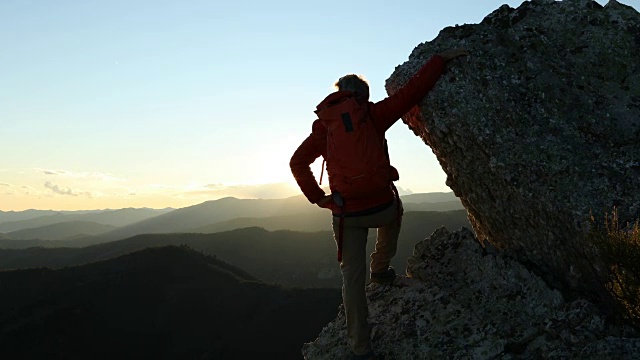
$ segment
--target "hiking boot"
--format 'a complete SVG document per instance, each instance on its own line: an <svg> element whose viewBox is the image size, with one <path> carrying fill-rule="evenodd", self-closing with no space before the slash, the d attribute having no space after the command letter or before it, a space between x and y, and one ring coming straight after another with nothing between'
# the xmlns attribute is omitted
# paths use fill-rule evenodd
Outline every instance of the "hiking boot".
<svg viewBox="0 0 640 360"><path fill-rule="evenodd" d="M395 279L396 277L396 273L393 267L389 266L389 267L386 271L377 273L371 273L370 276L370 281L371 283L382 284L392 283Z"/></svg>
<svg viewBox="0 0 640 360"><path fill-rule="evenodd" d="M377 359L373 351L370 351L369 353L362 355L357 355L352 353L351 360L375 360Z"/></svg>

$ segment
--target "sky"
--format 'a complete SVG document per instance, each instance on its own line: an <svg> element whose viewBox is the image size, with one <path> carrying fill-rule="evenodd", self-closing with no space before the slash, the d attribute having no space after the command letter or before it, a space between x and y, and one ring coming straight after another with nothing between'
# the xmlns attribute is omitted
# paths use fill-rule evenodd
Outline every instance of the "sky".
<svg viewBox="0 0 640 360"><path fill-rule="evenodd" d="M50 209L59 210L99 209L132 207L179 208L227 196L250 198L277 198L300 194L288 167L290 156L311 131L315 106L333 90L332 85L339 77L348 73L363 74L370 82L372 102L385 98L384 83L397 65L404 63L416 45L434 39L443 27L481 22L483 18L504 3L516 8L522 1L412 1L308 1L115 0L105 1L1 0L0 5L0 156L0 210ZM392 163L402 174L398 186L408 192L451 191L445 184L446 177L430 149L400 121L387 132ZM320 171L320 160L311 166L317 176ZM637 8L640 0L622 1Z"/></svg>

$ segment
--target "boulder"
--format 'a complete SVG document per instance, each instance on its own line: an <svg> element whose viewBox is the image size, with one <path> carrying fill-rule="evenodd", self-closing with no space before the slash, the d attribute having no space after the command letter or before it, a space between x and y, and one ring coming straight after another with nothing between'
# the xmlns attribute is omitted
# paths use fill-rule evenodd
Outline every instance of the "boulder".
<svg viewBox="0 0 640 360"><path fill-rule="evenodd" d="M631 7L612 0L604 7L593 1L577 0L532 0L514 8L504 5L489 15L481 23L444 28L434 40L418 45L405 63L396 68L385 85L390 95L405 83L431 55L448 48L464 47L470 51L471 56L452 61L432 92L402 120L432 149L447 175L447 184L463 202L478 238L517 260L565 295L578 294L594 300L603 310L612 299L599 278L603 269L585 236L590 212L598 216L617 206L621 222L631 221L640 215L640 52L640 14Z"/></svg>

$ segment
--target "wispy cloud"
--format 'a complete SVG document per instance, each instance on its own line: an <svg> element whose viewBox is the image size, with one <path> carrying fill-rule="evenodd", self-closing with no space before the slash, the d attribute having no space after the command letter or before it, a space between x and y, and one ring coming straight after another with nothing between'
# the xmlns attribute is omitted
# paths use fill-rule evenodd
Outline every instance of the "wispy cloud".
<svg viewBox="0 0 640 360"><path fill-rule="evenodd" d="M17 185L9 183L0 183L4 195L41 195L42 193L41 191L37 190L30 186L26 185Z"/></svg>
<svg viewBox="0 0 640 360"><path fill-rule="evenodd" d="M50 176L56 176L69 178L80 179L89 179L114 182L119 182L126 181L125 179L119 178L110 174L98 172L74 172L65 170L39 169L35 169L40 172L41 172L45 175Z"/></svg>
<svg viewBox="0 0 640 360"><path fill-rule="evenodd" d="M52 183L48 181L44 184L45 188L49 189L55 193L61 195L72 196L76 197L77 196L91 197L91 193L90 192L82 191L74 191L73 189L69 188L64 188Z"/></svg>

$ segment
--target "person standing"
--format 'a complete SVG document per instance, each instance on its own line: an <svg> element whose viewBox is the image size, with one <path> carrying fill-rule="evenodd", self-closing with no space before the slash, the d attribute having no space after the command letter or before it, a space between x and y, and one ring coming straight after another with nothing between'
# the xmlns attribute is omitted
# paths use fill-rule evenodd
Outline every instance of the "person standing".
<svg viewBox="0 0 640 360"><path fill-rule="evenodd" d="M390 164L385 133L392 125L423 99L436 83L450 60L469 54L465 49L449 49L431 57L407 83L393 95L375 103L369 101L369 85L362 77L352 74L341 77L335 84L337 91L327 96L316 108L317 120L313 122L312 132L300 145L294 153L290 162L291 171L302 192L311 203L332 211L334 236L338 250L338 259L343 277L343 302L346 316L347 330L354 359L375 360L370 340L371 330L367 320L368 310L365 288L366 276L366 245L369 228L377 228L377 237L370 264L370 282L382 284L393 282L396 276L395 271L389 264L396 252L403 211L401 201L393 182L399 179L398 171ZM321 155L325 161L331 194L325 194L315 179L309 166Z"/></svg>

